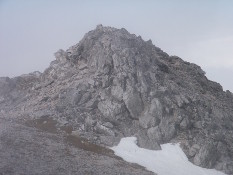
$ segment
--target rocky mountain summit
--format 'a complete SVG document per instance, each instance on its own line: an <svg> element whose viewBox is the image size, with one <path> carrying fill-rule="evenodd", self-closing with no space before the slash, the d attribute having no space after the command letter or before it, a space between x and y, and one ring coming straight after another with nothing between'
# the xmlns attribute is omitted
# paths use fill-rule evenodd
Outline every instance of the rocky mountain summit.
<svg viewBox="0 0 233 175"><path fill-rule="evenodd" d="M69 137L76 135L81 138L85 138L89 143L101 146L112 146L118 144L121 138L129 136L136 136L140 147L151 149L160 149L160 144L171 142L180 142L183 150L191 162L199 166L216 169L229 174L233 174L233 94L229 91L223 91L221 85L206 78L205 73L198 65L184 61L176 56L170 56L154 45L151 41L144 41L141 37L130 33L124 29L119 29L98 25L96 29L88 32L80 42L66 50L60 50L55 53L56 60L42 73L37 72L13 78L0 77L0 118L15 121L26 126L35 128L52 133L64 133Z"/></svg>

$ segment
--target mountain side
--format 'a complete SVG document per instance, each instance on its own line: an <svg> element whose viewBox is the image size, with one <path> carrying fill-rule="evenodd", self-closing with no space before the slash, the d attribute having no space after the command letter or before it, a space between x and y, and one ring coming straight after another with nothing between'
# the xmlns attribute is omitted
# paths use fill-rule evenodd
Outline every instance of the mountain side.
<svg viewBox="0 0 233 175"><path fill-rule="evenodd" d="M89 144L84 140L80 140L80 138L49 132L42 132L36 128L26 126L16 122L0 118L0 147L1 145L0 154L0 175L14 175L18 174L31 175L53 175L57 174L62 175L72 174L95 175L101 175L105 174L114 175L124 174L135 175L154 175L154 173L147 171L143 167L133 164L128 163L116 156L108 149Z"/></svg>
<svg viewBox="0 0 233 175"><path fill-rule="evenodd" d="M176 56L170 56L159 48L153 45L151 41L144 41L141 37L130 33L124 29L117 29L98 25L96 29L88 32L80 42L66 50L60 50L55 53L56 60L42 73L36 72L10 79L6 77L0 78L0 116L28 124L34 127L41 121L38 128L51 129L49 122L55 123L53 127L62 132L69 131L68 134L77 134L81 137L85 138L91 143L103 146L112 146L117 144L121 138L129 136L136 136L140 147L151 149L160 149L160 144L170 142L180 142L183 149L190 161L199 166L220 170L228 174L233 174L233 95L230 91L224 92L220 84L207 79L203 70L197 65L187 62Z"/></svg>

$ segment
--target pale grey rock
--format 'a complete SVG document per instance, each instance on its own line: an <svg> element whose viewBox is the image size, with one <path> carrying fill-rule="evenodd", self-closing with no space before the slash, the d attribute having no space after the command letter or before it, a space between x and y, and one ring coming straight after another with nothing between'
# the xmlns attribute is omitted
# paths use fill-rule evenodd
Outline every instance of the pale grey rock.
<svg viewBox="0 0 233 175"><path fill-rule="evenodd" d="M148 138L147 134L145 132L141 132L136 134L137 138L137 144L138 146L146 149L157 150L161 149L161 148L158 141L157 140Z"/></svg>
<svg viewBox="0 0 233 175"><path fill-rule="evenodd" d="M123 89L119 86L113 86L111 89L111 93L113 97L120 101L123 99Z"/></svg>
<svg viewBox="0 0 233 175"><path fill-rule="evenodd" d="M215 145L212 143L207 143L203 145L199 151L195 156L194 159L194 163L199 166L210 168L214 166L219 156L219 155L217 151L216 145Z"/></svg>
<svg viewBox="0 0 233 175"><path fill-rule="evenodd" d="M149 110L148 108L140 117L139 120L140 126L146 129L152 127L156 126L160 123L162 116L162 111L163 113L162 109L163 111L161 104L158 99L157 100L156 98L152 100L149 106Z"/></svg>
<svg viewBox="0 0 233 175"><path fill-rule="evenodd" d="M98 133L103 134L109 136L115 136L114 130L113 132L111 129L108 129L110 128L103 125L98 122L97 123L95 127L95 131Z"/></svg>
<svg viewBox="0 0 233 175"><path fill-rule="evenodd" d="M196 122L192 125L196 128L201 129L203 126L203 122L202 121L198 121Z"/></svg>
<svg viewBox="0 0 233 175"><path fill-rule="evenodd" d="M104 124L103 122L103 126L107 127L108 128L113 128L113 124L109 122L105 122Z"/></svg>
<svg viewBox="0 0 233 175"><path fill-rule="evenodd" d="M140 96L139 93L133 90L129 90L129 91L124 93L123 98L123 100L130 114L133 119L138 119L139 117L142 113L144 109L144 105Z"/></svg>
<svg viewBox="0 0 233 175"><path fill-rule="evenodd" d="M141 117L140 115L139 122L141 127L146 129L152 127L156 126L157 123L158 125L158 123L155 117L153 117L150 113L149 114L147 110L144 114L143 113Z"/></svg>
<svg viewBox="0 0 233 175"><path fill-rule="evenodd" d="M158 126L155 127L149 128L147 131L147 136L148 136L150 140L154 140L158 143L161 143L162 141L162 137L163 139L162 134Z"/></svg>
<svg viewBox="0 0 233 175"><path fill-rule="evenodd" d="M175 95L175 98L178 106L181 107L184 105L189 103L189 101L185 96L181 95Z"/></svg>
<svg viewBox="0 0 233 175"><path fill-rule="evenodd" d="M0 103L4 102L5 98L4 100L4 97L0 97Z"/></svg>
<svg viewBox="0 0 233 175"><path fill-rule="evenodd" d="M89 130L92 131L97 122L97 121L93 119L89 116L88 115L85 119L85 125L88 132Z"/></svg>
<svg viewBox="0 0 233 175"><path fill-rule="evenodd" d="M177 132L177 129L175 128L175 124L171 123L168 122L170 121L165 120L161 120L161 122L159 126L160 127L163 138L163 141L166 142L167 142L176 136Z"/></svg>
<svg viewBox="0 0 233 175"><path fill-rule="evenodd" d="M82 96L83 95L81 91L77 91L75 94L73 94L73 99L72 102L74 105L78 105L82 97ZM62 96L60 97L62 99L63 97ZM65 97L65 96L64 96Z"/></svg>
<svg viewBox="0 0 233 175"><path fill-rule="evenodd" d="M180 129L185 130L189 129L191 127L191 123L189 118L187 116L184 118L183 119L180 124Z"/></svg>
<svg viewBox="0 0 233 175"><path fill-rule="evenodd" d="M163 113L162 109L163 110L162 106L160 102L157 98L155 98L151 101L150 110L149 108L149 113L150 113L157 118L160 119L162 118L162 111Z"/></svg>
<svg viewBox="0 0 233 175"><path fill-rule="evenodd" d="M52 61L49 67L42 73L32 73L13 78L4 77L0 78L0 110L4 118L14 119L18 121L30 121L35 119L42 121L46 120L57 121L53 129L63 126L63 131L76 131L92 143L104 145L115 145L122 137L137 136L141 147L152 149L160 149L159 144L170 142L180 142L184 144L183 149L190 160L200 166L217 169L233 175L233 149L232 145L233 126L232 122L233 106L233 97L231 91L224 92L220 84L207 79L204 72L199 66L184 61L176 56L170 56L154 45L149 41L145 42L141 37L131 34L124 29L105 27L100 25L94 30L88 32L80 42L66 50L60 50L55 54L56 60ZM48 126L52 122L42 123L40 127Z"/></svg>
<svg viewBox="0 0 233 175"><path fill-rule="evenodd" d="M67 53L63 50L61 49L59 50L54 54L56 59L57 60L62 63L65 63L67 61L68 57Z"/></svg>
<svg viewBox="0 0 233 175"><path fill-rule="evenodd" d="M195 144L190 148L189 152L189 156L192 157L196 155L196 153L200 150L200 146L196 144Z"/></svg>
<svg viewBox="0 0 233 175"><path fill-rule="evenodd" d="M98 108L103 115L107 118L114 118L118 115L122 113L123 109L122 103L121 105L120 103L110 100L107 99L107 100L99 102L98 104Z"/></svg>

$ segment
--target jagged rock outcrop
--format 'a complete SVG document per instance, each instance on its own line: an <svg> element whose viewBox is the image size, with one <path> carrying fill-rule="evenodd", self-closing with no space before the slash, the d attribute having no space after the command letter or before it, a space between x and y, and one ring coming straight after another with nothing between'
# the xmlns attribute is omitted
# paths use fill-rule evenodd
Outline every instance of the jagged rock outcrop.
<svg viewBox="0 0 233 175"><path fill-rule="evenodd" d="M122 137L129 136L137 136L139 146L150 149L160 149L160 144L168 142L180 142L184 151L190 160L197 165L208 168L214 168L233 175L233 96L231 92L224 92L220 84L211 81L206 78L205 73L200 67L192 63L186 62L176 56L170 56L157 47L153 45L151 41L145 41L139 36L134 35L123 29L117 29L100 25L96 29L87 33L79 43L71 47L66 51L60 50L55 54L56 60L41 74L36 73L22 76L11 79L5 78L0 78L0 115L7 117L27 120L47 118L56 121L56 127L60 129L69 127L71 132L76 133L94 143L99 145L110 146L117 144Z"/></svg>

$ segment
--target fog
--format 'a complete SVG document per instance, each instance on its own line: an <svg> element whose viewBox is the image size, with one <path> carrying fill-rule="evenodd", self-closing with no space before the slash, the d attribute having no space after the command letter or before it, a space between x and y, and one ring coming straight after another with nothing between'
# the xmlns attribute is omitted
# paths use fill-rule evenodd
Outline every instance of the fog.
<svg viewBox="0 0 233 175"><path fill-rule="evenodd" d="M120 0L116 1L110 0L86 0L88 1L71 0L67 1L63 0L50 1L42 0L38 1L22 0L0 0L0 76L8 76L12 77L37 70L43 71L54 58L53 53L61 48L65 50L69 47L79 42L85 33L95 28L97 24L101 24L118 28L125 28L131 33L142 36L145 40L151 39L155 45L159 47L170 55L176 55L187 61L195 63L201 66L206 73L209 79L219 82L225 90L230 89L233 93L233 82L231 77L233 74L233 8L233 1L229 0L197 0L193 1L189 0Z"/></svg>

